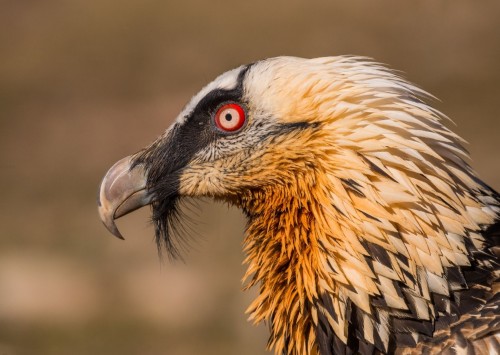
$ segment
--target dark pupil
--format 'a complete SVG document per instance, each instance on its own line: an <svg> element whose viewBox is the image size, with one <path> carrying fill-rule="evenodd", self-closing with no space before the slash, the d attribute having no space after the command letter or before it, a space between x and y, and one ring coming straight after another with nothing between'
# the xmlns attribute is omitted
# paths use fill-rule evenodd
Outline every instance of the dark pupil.
<svg viewBox="0 0 500 355"><path fill-rule="evenodd" d="M230 113L226 113L225 117L226 121L231 121L232 119L232 115Z"/></svg>

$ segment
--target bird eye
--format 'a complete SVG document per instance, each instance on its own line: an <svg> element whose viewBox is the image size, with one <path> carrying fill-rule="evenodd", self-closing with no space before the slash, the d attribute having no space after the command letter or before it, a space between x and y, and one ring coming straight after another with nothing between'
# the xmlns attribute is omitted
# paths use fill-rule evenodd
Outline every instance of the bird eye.
<svg viewBox="0 0 500 355"><path fill-rule="evenodd" d="M229 103L221 106L217 111L215 115L215 124L218 129L225 132L234 132L242 128L246 120L245 113L244 109L240 105L233 103Z"/></svg>

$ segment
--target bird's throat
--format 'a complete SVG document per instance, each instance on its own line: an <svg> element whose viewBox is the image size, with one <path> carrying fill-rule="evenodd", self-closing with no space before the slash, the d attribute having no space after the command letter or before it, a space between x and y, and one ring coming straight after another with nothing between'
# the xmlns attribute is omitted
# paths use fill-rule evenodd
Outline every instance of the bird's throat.
<svg viewBox="0 0 500 355"><path fill-rule="evenodd" d="M260 293L247 311L254 322L267 321L272 331L269 346L278 353L287 352L294 348L291 353L304 353L311 348L308 343L315 343L318 320L318 312L327 313L333 305L329 299L326 306L322 296L326 291L330 294L338 294L332 273L336 272L331 265L325 269L329 262L330 247L337 244L340 248L341 241L335 241L333 236L328 232L331 228L328 223L331 204L320 188L312 185L308 186L302 184L300 190L293 190L291 186L282 186L278 189L253 191L238 202L250 218L245 239L246 262L249 266L245 278L248 282L247 286L259 285ZM339 329L345 326L337 319ZM331 246L326 248L325 242Z"/></svg>

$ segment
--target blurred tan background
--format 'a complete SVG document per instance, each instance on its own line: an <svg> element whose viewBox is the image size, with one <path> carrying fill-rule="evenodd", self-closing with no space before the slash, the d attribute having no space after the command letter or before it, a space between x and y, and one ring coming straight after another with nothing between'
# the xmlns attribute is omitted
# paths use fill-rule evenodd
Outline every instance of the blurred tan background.
<svg viewBox="0 0 500 355"><path fill-rule="evenodd" d="M456 130L469 141L473 164L487 183L500 189L500 4L499 0L345 1L324 0L252 1L188 1L48 0L0 0L0 188L0 354L262 354L268 337L265 326L255 327L246 321L245 310L255 291L241 292L243 218L238 211L206 201L197 202L195 248L186 257L186 263L159 262L151 229L146 208L119 221L125 242L113 238L100 223L96 210L96 193L101 177L116 160L143 147L161 133L170 123L191 95L221 72L241 64L276 55L319 56L345 54L358 54L372 57L404 72L407 77L442 100L434 104L457 123Z"/></svg>

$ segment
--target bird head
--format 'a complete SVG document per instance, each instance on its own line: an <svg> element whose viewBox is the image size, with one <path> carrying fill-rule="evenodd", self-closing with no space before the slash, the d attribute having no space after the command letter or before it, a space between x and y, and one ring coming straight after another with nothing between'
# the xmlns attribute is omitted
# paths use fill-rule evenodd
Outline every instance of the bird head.
<svg viewBox="0 0 500 355"><path fill-rule="evenodd" d="M334 57L311 59L277 57L239 67L222 74L193 97L170 127L148 147L116 163L103 178L98 201L101 219L112 233L121 237L114 220L142 206L150 204L158 245L177 257L176 227L179 222L179 201L185 197L208 197L229 202L243 209L249 220L245 240L249 285L260 285L260 294L248 310L254 321L269 320L271 330L270 346L277 352L310 353L311 349L334 352L346 346L356 349L367 345L384 352L394 345L409 343L429 332L439 315L452 316L453 292L467 288L467 280L460 270L476 263L473 254L488 245L481 233L498 215L498 197L474 175L460 138L443 125L444 115L424 103L430 96L384 67L362 57Z"/></svg>
<svg viewBox="0 0 500 355"><path fill-rule="evenodd" d="M211 197L237 204L252 215L254 206L251 196L294 186L297 180L309 178L310 173L321 167L320 156L328 155L332 148L320 127L323 119L319 114L324 103L318 100L320 91L327 93L331 85L319 69L327 63L326 59L315 62L316 70L299 58L279 58L237 68L222 74L193 97L170 127L150 146L131 156L121 160L110 169L102 182L99 198L99 212L104 223L113 234L121 237L114 220L146 204L151 204L158 241L166 241L172 253L177 253L171 241L179 199L183 197Z"/></svg>

